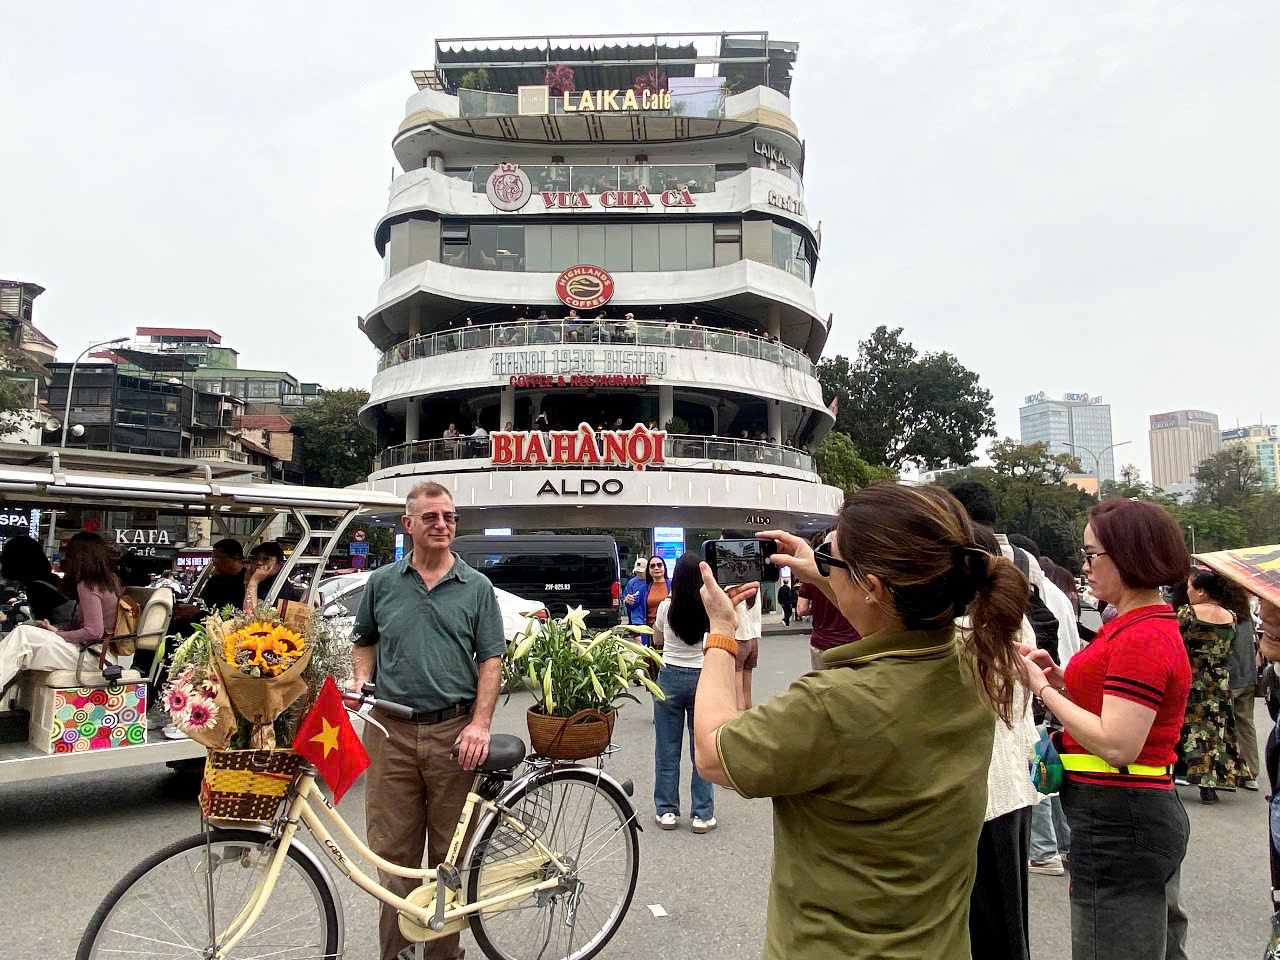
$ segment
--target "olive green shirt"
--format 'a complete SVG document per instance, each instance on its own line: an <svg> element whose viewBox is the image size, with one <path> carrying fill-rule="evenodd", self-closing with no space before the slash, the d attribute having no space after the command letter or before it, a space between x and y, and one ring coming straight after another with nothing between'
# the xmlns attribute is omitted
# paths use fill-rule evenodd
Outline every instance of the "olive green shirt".
<svg viewBox="0 0 1280 960"><path fill-rule="evenodd" d="M975 874L977 841L983 823L994 723L971 670L958 656L952 629L936 631L880 632L825 652L826 670L801 677L786 692L722 725L716 737L721 762L736 790L746 798L772 797L774 806L774 853L764 956L768 958L873 958L877 960L971 960L967 909Z"/></svg>
<svg viewBox="0 0 1280 960"><path fill-rule="evenodd" d="M476 696L479 661L502 656L506 648L501 615L490 580L455 555L452 568L430 591L411 564L412 554L370 575L353 627L353 643L358 646L376 645L375 696L422 711L433 711L471 700Z"/></svg>

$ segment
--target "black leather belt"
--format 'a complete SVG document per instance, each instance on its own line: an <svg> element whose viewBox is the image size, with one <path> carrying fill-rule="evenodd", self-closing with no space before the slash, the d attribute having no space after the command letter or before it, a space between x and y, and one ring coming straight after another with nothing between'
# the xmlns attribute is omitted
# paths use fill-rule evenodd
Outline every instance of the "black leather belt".
<svg viewBox="0 0 1280 960"><path fill-rule="evenodd" d="M471 713L475 701L468 701L449 706L436 711L415 711L408 721L419 724L436 724Z"/></svg>

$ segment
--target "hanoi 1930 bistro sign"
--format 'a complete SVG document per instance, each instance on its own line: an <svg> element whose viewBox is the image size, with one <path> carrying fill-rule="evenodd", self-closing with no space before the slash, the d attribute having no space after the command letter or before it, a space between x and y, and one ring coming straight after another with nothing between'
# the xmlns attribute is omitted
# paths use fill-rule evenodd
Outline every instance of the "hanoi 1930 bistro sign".
<svg viewBox="0 0 1280 960"><path fill-rule="evenodd" d="M564 377L582 375L586 376L665 377L668 369L668 357L667 352L599 346L509 350L493 353L490 358L491 375L499 377L544 376ZM511 384L524 387L530 384ZM590 321L583 321L585 327Z"/></svg>
<svg viewBox="0 0 1280 960"><path fill-rule="evenodd" d="M495 466L574 466L629 467L642 472L647 466L665 465L664 447L666 431L652 431L639 423L629 430L608 430L597 433L588 423L582 423L576 431L496 431L491 433L491 463Z"/></svg>

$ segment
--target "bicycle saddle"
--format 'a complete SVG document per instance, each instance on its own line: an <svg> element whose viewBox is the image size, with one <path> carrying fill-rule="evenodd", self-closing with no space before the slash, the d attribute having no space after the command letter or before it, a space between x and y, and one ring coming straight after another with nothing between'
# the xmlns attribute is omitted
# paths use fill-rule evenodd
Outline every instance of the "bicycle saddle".
<svg viewBox="0 0 1280 960"><path fill-rule="evenodd" d="M522 739L517 736L499 734L490 736L488 754L485 761L479 769L486 772L503 772L511 769L520 763L526 755L526 748Z"/></svg>

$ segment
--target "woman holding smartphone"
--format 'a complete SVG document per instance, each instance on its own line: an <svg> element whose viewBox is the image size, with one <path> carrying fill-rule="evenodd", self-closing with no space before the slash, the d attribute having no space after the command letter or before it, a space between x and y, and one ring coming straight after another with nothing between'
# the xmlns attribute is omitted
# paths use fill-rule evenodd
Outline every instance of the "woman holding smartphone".
<svg viewBox="0 0 1280 960"><path fill-rule="evenodd" d="M987 798L985 771L992 755L995 716L1010 724L1027 583L1011 562L980 549L965 509L941 487L880 484L855 492L845 501L831 545L816 552L801 538L776 530L757 535L778 544L771 562L823 591L863 638L826 652L826 670L807 674L765 704L739 713L734 686L735 604L703 565L703 601L710 621L694 714L696 762L702 776L750 798L771 797L774 814L774 846L765 958L894 958L898 960L970 960L969 907ZM957 634L955 619L967 615L970 629Z"/></svg>

